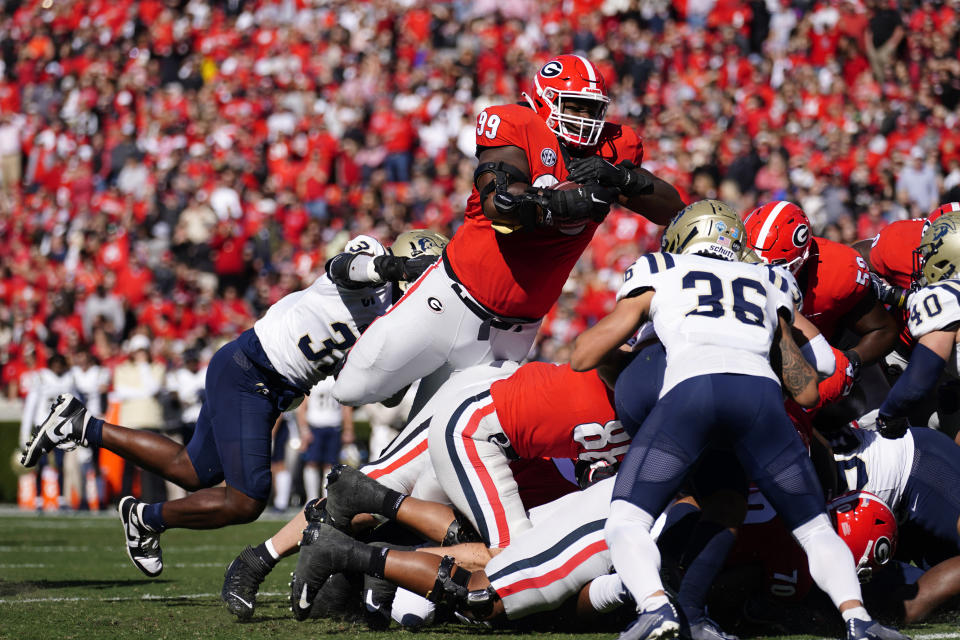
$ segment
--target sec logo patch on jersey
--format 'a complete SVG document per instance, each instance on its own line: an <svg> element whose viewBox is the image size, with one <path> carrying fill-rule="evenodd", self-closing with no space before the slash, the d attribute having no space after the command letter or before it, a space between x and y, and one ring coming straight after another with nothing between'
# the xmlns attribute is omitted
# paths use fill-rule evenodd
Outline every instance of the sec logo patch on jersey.
<svg viewBox="0 0 960 640"><path fill-rule="evenodd" d="M541 150L540 157L542 164L549 167L556 165L557 159L557 154L553 149L549 148L545 148Z"/></svg>

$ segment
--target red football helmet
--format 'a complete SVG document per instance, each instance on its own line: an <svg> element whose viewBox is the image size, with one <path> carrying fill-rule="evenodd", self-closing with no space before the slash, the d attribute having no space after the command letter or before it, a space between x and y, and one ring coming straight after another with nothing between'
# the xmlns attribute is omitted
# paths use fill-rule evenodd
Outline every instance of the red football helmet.
<svg viewBox="0 0 960 640"><path fill-rule="evenodd" d="M862 491L851 491L831 501L827 506L832 521L841 537L850 549L857 564L857 571L861 581L869 581L873 571L890 562L895 551L897 539L897 524L891 509L876 495Z"/></svg>
<svg viewBox="0 0 960 640"><path fill-rule="evenodd" d="M809 219L800 207L788 201L774 201L758 207L749 213L744 221L746 229L748 246L767 264L786 266L795 275L808 259L812 242Z"/></svg>
<svg viewBox="0 0 960 640"><path fill-rule="evenodd" d="M524 92L523 96L534 110L541 116L553 133L570 144L580 147L592 147L598 143L604 124L607 107L610 101L603 77L595 65L584 57L576 55L559 55L543 65L534 77L535 98ZM592 118L564 113L565 100L588 101L592 103Z"/></svg>
<svg viewBox="0 0 960 640"><path fill-rule="evenodd" d="M926 216L921 235L926 232L930 225L940 217L946 214L952 214L960 212L960 202L950 202L939 206ZM923 255L918 247L913 250L912 255L912 262L911 285L914 290L921 288L922 276L924 261Z"/></svg>

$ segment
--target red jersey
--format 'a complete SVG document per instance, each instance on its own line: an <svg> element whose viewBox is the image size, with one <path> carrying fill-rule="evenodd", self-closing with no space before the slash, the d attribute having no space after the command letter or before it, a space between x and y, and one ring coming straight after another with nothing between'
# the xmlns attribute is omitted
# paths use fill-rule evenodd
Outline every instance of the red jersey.
<svg viewBox="0 0 960 640"><path fill-rule="evenodd" d="M913 262L913 252L919 245L927 219L922 218L894 222L885 228L874 238L869 257L873 271L889 283L910 290L912 282ZM900 329L899 343L909 349L915 342L907 327L908 310L904 309L897 316Z"/></svg>
<svg viewBox="0 0 960 640"><path fill-rule="evenodd" d="M803 313L829 341L842 319L868 296L871 290L869 271L863 258L851 247L819 237L814 237L811 244L811 252L808 260L798 275L798 283L803 291Z"/></svg>
<svg viewBox="0 0 960 640"><path fill-rule="evenodd" d="M889 283L907 289L911 288L911 276L913 269L913 252L920 242L926 219L918 218L893 222L874 237L870 253L870 260L873 271Z"/></svg>
<svg viewBox="0 0 960 640"><path fill-rule="evenodd" d="M446 254L453 271L474 298L489 309L504 317L538 319L544 316L559 297L564 283L597 229L598 223L588 220L581 229L536 228L519 230L508 234L498 233L482 211L478 192L475 186L467 202L464 222L446 248ZM564 180L568 174L558 138L532 109L523 105L514 104L489 107L478 115L476 134L478 148L514 146L525 151L533 187L550 187ZM628 159L639 166L643 157L643 145L637 134L629 127L606 123L597 147L598 155L613 163Z"/></svg>
<svg viewBox="0 0 960 640"><path fill-rule="evenodd" d="M511 377L492 383L490 392L501 427L519 458L532 458L543 457L577 459L592 461L603 459L612 463L622 457L629 447L630 439L616 418L613 402L613 392L605 385L596 372L575 372L569 366L538 362L522 365Z"/></svg>

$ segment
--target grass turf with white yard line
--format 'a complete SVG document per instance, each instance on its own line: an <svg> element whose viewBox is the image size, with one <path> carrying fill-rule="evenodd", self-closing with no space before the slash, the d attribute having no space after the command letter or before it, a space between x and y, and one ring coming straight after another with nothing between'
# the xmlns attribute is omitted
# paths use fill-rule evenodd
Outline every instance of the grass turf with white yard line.
<svg viewBox="0 0 960 640"><path fill-rule="evenodd" d="M287 598L289 573L295 568L295 558L285 559L262 585L255 618L251 623L240 624L226 610L219 597L225 567L245 545L258 543L277 530L279 521L264 521L212 531L171 530L161 537L165 566L163 575L152 580L141 574L126 558L123 535L118 517L60 517L45 515L0 515L0 638L15 640L151 638L177 640L192 638L353 638L361 640L384 640L397 636L411 640L444 640L455 637L476 638L534 638L548 640L615 638L616 634L517 633L456 626L442 627L430 632L368 631L365 626L325 621L296 622L288 610ZM916 640L960 640L960 628L955 624L918 625L908 630ZM797 639L811 636L780 636Z"/></svg>

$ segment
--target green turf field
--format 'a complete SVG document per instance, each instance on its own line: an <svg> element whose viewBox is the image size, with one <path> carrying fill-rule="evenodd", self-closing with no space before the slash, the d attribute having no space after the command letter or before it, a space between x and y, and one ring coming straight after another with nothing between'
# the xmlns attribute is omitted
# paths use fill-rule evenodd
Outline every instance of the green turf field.
<svg viewBox="0 0 960 640"><path fill-rule="evenodd" d="M613 638L616 634L517 634L446 625L432 633L410 633L394 628L387 632L370 632L364 626L320 621L297 623L287 609L287 582L295 560L287 559L265 580L258 603L257 616L251 623L238 624L218 599L224 568L245 544L260 542L277 529L279 521L266 521L214 531L170 531L162 537L165 565L163 576L150 580L135 569L126 556L119 521L116 517L90 517L15 515L9 512L0 514L0 638L14 640L65 638L90 639L143 638L181 640L192 638L354 638L372 640L399 637L411 640L460 638L579 638L585 640ZM909 631L919 640L960 639L960 629L956 623L917 626Z"/></svg>

